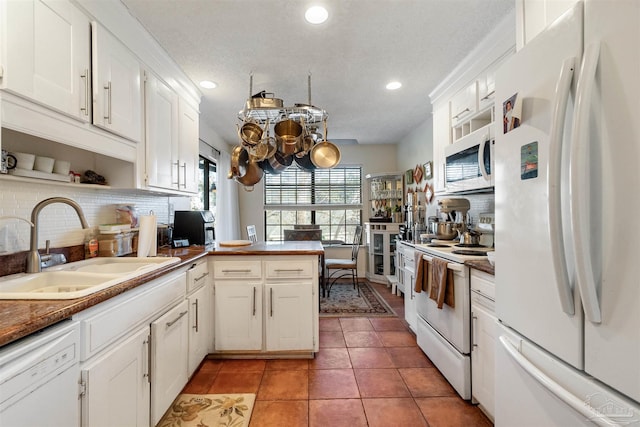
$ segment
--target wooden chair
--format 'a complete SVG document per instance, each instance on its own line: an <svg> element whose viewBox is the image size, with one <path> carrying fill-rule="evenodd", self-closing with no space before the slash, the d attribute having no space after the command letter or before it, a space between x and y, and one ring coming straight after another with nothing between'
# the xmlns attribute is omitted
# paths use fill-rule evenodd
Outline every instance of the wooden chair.
<svg viewBox="0 0 640 427"><path fill-rule="evenodd" d="M362 226L358 225L356 228L352 244L351 259L326 259L324 265L327 272L323 288L323 296L326 289L326 296L329 297L331 288L336 281L341 278L347 276L351 276L354 288L357 290L359 296L359 284L357 272L357 267L358 255L362 233Z"/></svg>
<svg viewBox="0 0 640 427"><path fill-rule="evenodd" d="M246 225L248 240L249 240L253 243L257 242L257 238L256 229L255 225L248 225L247 227Z"/></svg>

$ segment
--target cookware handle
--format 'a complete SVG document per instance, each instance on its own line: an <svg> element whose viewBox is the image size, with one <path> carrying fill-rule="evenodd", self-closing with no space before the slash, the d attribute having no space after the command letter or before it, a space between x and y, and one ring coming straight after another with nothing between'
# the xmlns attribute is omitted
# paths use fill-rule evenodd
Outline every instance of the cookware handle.
<svg viewBox="0 0 640 427"><path fill-rule="evenodd" d="M551 126L549 140L548 192L549 196L548 210L549 228L551 247L551 252L556 280L556 284L560 301L563 311L569 315L575 315L573 292L570 284L564 247L562 227L561 196L561 160L564 124L570 88L574 71L575 56L564 59L555 90L555 97L553 105Z"/></svg>
<svg viewBox="0 0 640 427"><path fill-rule="evenodd" d="M605 425L612 426L617 424L601 412L589 405L587 401L583 398L578 397L551 378L517 349L510 339L503 335L498 338L501 345L513 361L514 361L528 374L543 387L587 419L593 421L599 425Z"/></svg>
<svg viewBox="0 0 640 427"><path fill-rule="evenodd" d="M587 155L589 136L588 132L589 122L589 109L595 84L595 74L599 58L600 44L596 42L589 45L585 48L576 94L576 102L572 133L572 142L570 150L570 212L577 285L580 291L585 314L588 320L594 323L600 323L602 319L597 290L589 248L588 232L584 231L589 225L588 212L588 198L584 190L584 183L588 182L587 163Z"/></svg>

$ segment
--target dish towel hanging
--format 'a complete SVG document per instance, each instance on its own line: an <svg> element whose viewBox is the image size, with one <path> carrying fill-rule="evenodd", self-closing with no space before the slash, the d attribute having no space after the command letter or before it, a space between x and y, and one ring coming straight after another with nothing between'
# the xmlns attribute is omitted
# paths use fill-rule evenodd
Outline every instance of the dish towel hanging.
<svg viewBox="0 0 640 427"><path fill-rule="evenodd" d="M428 292L429 284L431 279L431 275L429 269L429 262L422 258L422 253L418 251L415 251L414 262L414 266L416 273L415 281L414 286L414 291L417 293L423 292Z"/></svg>
<svg viewBox="0 0 640 427"><path fill-rule="evenodd" d="M447 268L448 262L434 257L432 261L432 281L429 296L432 299L436 301L438 309L442 309L444 303L453 308L455 307L453 271Z"/></svg>

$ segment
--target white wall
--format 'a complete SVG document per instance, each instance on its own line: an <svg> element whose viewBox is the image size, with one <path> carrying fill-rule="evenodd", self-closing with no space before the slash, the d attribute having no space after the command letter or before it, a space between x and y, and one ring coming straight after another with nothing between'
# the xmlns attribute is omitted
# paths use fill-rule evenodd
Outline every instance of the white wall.
<svg viewBox="0 0 640 427"><path fill-rule="evenodd" d="M119 204L134 204L140 214L148 214L151 209L157 216L159 223L168 223L173 209L173 202L189 198L171 198L163 196L96 188L88 188L82 185L56 185L15 181L4 179L0 181L0 216L16 216L26 219L30 219L32 209L37 203L46 198L59 196L69 198L79 203L90 226L94 227L102 224L115 223L115 206ZM51 247L61 247L82 244L84 240L84 233L81 229L80 223L74 210L65 204L52 204L42 210L39 217L39 247L43 248L47 239L51 240ZM24 221L10 220L0 220L0 254L28 250L30 241L30 228Z"/></svg>
<svg viewBox="0 0 640 427"><path fill-rule="evenodd" d="M379 145L354 145L340 146L341 156L341 165L361 165L363 168L363 187L366 182L364 178L367 174L383 172L397 172L397 150L395 144L381 144ZM246 238L245 231L246 225L255 224L259 238L262 240L264 235L263 193L264 191L263 179L255 187L251 193L240 189L239 194L240 218L241 229L243 234L242 238ZM363 196L363 207L369 206L368 191L365 190ZM364 221L367 219L365 214Z"/></svg>
<svg viewBox="0 0 640 427"><path fill-rule="evenodd" d="M428 111L424 121L411 131L397 146L398 170L403 171L414 168L418 164L422 164L433 160L433 122L431 112Z"/></svg>

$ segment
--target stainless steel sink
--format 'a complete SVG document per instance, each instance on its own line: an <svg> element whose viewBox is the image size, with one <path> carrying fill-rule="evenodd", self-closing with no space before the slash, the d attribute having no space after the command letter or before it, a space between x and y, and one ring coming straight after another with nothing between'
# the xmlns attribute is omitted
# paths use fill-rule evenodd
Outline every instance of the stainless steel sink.
<svg viewBox="0 0 640 427"><path fill-rule="evenodd" d="M13 275L0 280L0 299L71 299L83 297L155 270L180 262L180 258L174 257L159 257L137 258L97 258L66 264L48 269L41 273Z"/></svg>

